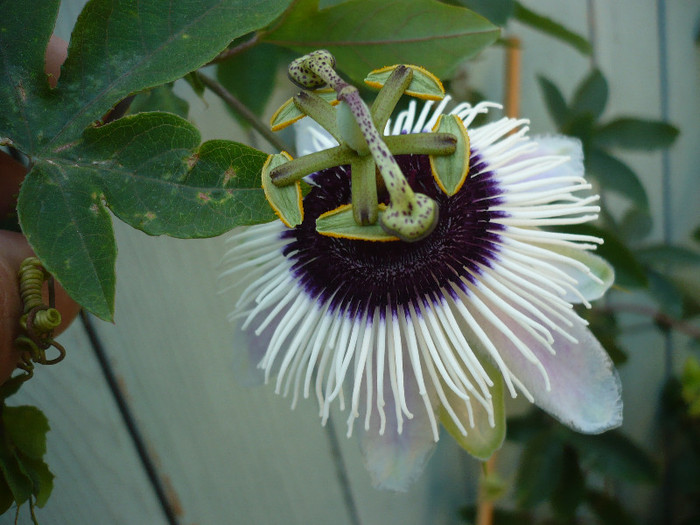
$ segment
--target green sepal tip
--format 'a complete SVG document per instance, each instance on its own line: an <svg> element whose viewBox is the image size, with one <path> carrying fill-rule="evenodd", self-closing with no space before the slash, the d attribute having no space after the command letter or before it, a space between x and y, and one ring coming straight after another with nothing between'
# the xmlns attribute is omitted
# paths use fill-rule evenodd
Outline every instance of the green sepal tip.
<svg viewBox="0 0 700 525"><path fill-rule="evenodd" d="M378 242L399 241L398 237L386 233L379 223L363 226L357 224L351 204L347 204L325 213L318 217L316 221L316 228L319 234L332 237ZM378 211L380 219L382 214L386 209L386 205L380 204Z"/></svg>
<svg viewBox="0 0 700 525"><path fill-rule="evenodd" d="M413 65L405 65L405 67L410 68L413 73L412 79L405 92L407 95L426 100L442 100L445 96L445 90L440 80L434 75L425 69L421 67ZM382 88L398 65L393 65L374 70L363 80L369 86L378 89Z"/></svg>
<svg viewBox="0 0 700 525"><path fill-rule="evenodd" d="M301 187L299 181L287 186L280 187L273 184L270 174L272 170L280 165L291 161L292 157L284 151L279 154L270 155L266 161L262 169L262 187L268 202L277 215L287 227L292 228L302 223L303 219L303 208Z"/></svg>
<svg viewBox="0 0 700 525"><path fill-rule="evenodd" d="M457 138L455 152L450 155L429 155L431 170L436 181L443 192L450 196L455 194L459 191L466 180L469 171L470 143L469 137L461 119L455 115L441 115L433 129L433 132L448 133Z"/></svg>
<svg viewBox="0 0 700 525"><path fill-rule="evenodd" d="M280 106L271 118L270 123L272 131L278 131L283 129L306 116L297 106L294 101L294 98L290 98ZM337 95L333 89L325 88L312 92L332 105L338 104Z"/></svg>

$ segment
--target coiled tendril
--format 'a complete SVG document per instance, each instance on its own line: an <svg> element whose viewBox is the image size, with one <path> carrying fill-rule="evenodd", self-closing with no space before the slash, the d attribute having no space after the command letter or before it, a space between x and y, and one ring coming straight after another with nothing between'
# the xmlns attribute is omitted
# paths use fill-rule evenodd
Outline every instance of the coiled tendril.
<svg viewBox="0 0 700 525"><path fill-rule="evenodd" d="M66 355L65 348L53 339L53 332L61 323L61 314L55 307L54 279L43 267L37 257L29 257L22 262L19 271L20 294L23 304L23 314L20 320L20 327L24 333L15 339L15 344L21 351L20 361L17 367L26 372L21 379L26 380L33 377L34 363L46 365L59 363ZM49 299L49 305L44 304L42 293L44 281L48 281ZM53 346L58 351L59 355L52 359L47 359L46 350Z"/></svg>

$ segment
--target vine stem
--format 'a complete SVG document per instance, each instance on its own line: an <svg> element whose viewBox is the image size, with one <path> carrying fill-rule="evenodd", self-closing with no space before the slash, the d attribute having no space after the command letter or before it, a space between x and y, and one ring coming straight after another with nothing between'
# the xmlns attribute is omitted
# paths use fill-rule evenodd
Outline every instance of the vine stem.
<svg viewBox="0 0 700 525"><path fill-rule="evenodd" d="M594 308L602 313L628 313L640 315L651 318L655 322L665 327L670 328L696 339L700 340L700 328L690 323L675 318L659 310L649 307L642 306L634 304L617 303Z"/></svg>
<svg viewBox="0 0 700 525"><path fill-rule="evenodd" d="M266 139L268 143L278 150L284 150L293 153L293 149L291 148L282 141L244 104L221 84L212 78L198 70L197 75L201 82L209 89L221 98L226 104L243 118L259 133Z"/></svg>

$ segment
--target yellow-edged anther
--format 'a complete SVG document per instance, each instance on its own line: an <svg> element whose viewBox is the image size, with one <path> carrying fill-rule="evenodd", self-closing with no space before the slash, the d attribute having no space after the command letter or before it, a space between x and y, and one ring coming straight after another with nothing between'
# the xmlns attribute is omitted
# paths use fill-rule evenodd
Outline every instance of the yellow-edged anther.
<svg viewBox="0 0 700 525"><path fill-rule="evenodd" d="M358 225L354 218L353 210L351 204L346 204L334 209L320 215L316 221L316 228L318 233L322 235L331 237L376 242L388 242L401 240L399 238L384 231L378 221L376 224L362 226ZM385 204L379 204L379 217L386 209Z"/></svg>
<svg viewBox="0 0 700 525"><path fill-rule="evenodd" d="M433 128L432 132L447 133L451 134L457 138L455 153L448 155L430 155L429 159L432 173L440 189L446 194L451 196L458 192L467 179L470 163L470 140L466 129L461 119L455 115L441 115Z"/></svg>
<svg viewBox="0 0 700 525"><path fill-rule="evenodd" d="M292 160L292 157L284 151L279 154L269 155L262 169L262 185L267 201L280 219L287 227L292 228L303 222L303 204L301 186L299 181L283 187L279 187L273 184L270 175L271 171L280 165Z"/></svg>
<svg viewBox="0 0 700 525"><path fill-rule="evenodd" d="M273 131L278 131L283 129L306 116L303 112L299 110L292 97L282 104L272 116L270 120L270 126ZM338 104L336 93L333 89L327 88L317 90L313 92L334 106Z"/></svg>
<svg viewBox="0 0 700 525"><path fill-rule="evenodd" d="M440 100L444 98L445 94L445 90L439 78L427 70L419 66L411 65L404 65L412 70L413 74L412 80L405 92L407 95L426 100ZM365 78L364 82L369 86L376 89L381 89L384 85L391 74L398 65L393 65L374 70Z"/></svg>

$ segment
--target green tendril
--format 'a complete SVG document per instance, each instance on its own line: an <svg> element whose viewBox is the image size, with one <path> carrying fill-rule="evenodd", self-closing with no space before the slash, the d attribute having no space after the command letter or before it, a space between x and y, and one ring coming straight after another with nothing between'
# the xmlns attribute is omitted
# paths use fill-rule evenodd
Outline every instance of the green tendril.
<svg viewBox="0 0 700 525"><path fill-rule="evenodd" d="M34 363L48 365L60 362L66 355L65 349L53 339L53 332L61 323L61 314L55 307L54 281L51 275L46 271L37 257L29 257L23 261L18 272L20 292L20 296L23 303L23 314L20 320L20 327L23 333L15 339L15 345L20 349L21 355L18 367L25 372L23 380L33 377ZM48 360L45 351L53 346L58 352L58 356ZM43 298L43 286L48 280L49 305L45 304Z"/></svg>

